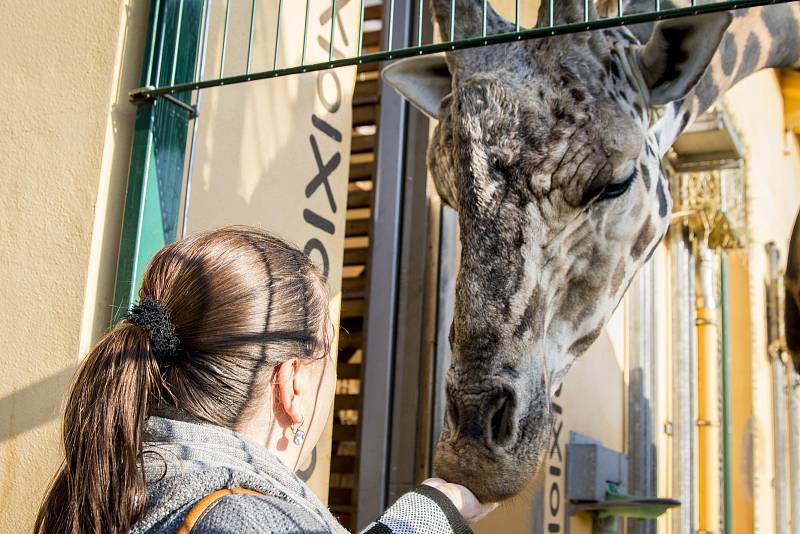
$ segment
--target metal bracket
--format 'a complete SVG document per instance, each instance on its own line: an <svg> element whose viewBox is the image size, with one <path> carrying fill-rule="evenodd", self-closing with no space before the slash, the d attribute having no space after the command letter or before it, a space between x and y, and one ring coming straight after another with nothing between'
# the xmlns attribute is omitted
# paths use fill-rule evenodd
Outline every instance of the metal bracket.
<svg viewBox="0 0 800 534"><path fill-rule="evenodd" d="M156 98L162 98L183 110L188 112L191 119L194 119L199 116L199 112L197 106L191 105L184 102L170 94L163 94L153 95L148 92L156 88L152 86L146 86L129 91L129 99L132 104L139 106L155 101Z"/></svg>

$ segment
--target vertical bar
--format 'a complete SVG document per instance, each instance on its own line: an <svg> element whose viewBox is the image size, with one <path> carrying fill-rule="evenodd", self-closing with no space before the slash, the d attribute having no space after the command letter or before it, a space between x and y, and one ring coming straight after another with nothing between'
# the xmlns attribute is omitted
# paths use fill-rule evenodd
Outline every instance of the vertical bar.
<svg viewBox="0 0 800 534"><path fill-rule="evenodd" d="M422 46L423 34L423 20L424 4L423 0L418 0L417 17L417 46Z"/></svg>
<svg viewBox="0 0 800 534"><path fill-rule="evenodd" d="M176 69L180 43L182 18L183 14L184 0L180 0L179 3L178 12L175 35L175 40L170 79L170 86L175 84Z"/></svg>
<svg viewBox="0 0 800 534"><path fill-rule="evenodd" d="M787 392L789 405L788 409L789 431L789 452L791 519L791 534L800 534L800 427L800 409L798 395L799 378L797 373L790 365L788 370L790 374Z"/></svg>
<svg viewBox="0 0 800 534"><path fill-rule="evenodd" d="M521 25L520 16L520 0L516 0L515 3L515 29L518 33L520 30Z"/></svg>
<svg viewBox="0 0 800 534"><path fill-rule="evenodd" d="M186 175L186 186L184 190L183 213L181 229L181 239L185 238L187 233L192 179L196 147L197 135L199 122L197 114L194 116L192 128L191 141L188 158L188 163ZM199 55L200 61L198 69L200 72L204 71L206 58L208 34L206 31L201 32L202 40L199 45L201 52ZM208 7L209 0L204 0L203 17L202 25L207 31L210 15L210 11ZM198 89L195 103L195 107L199 114L203 91Z"/></svg>
<svg viewBox="0 0 800 534"><path fill-rule="evenodd" d="M713 532L718 530L721 522L722 482L721 477L720 436L719 397L720 393L719 374L718 315L714 269L717 264L715 254L703 238L695 242L696 278L695 304L696 308L697 370L697 439L698 495L698 528L700 532Z"/></svg>
<svg viewBox="0 0 800 534"><path fill-rule="evenodd" d="M226 0L226 7L223 30L223 40L222 44L220 64L219 73L219 77L222 78L224 77L224 67L226 50L228 30L229 17L230 9L230 0Z"/></svg>
<svg viewBox="0 0 800 534"><path fill-rule="evenodd" d="M388 35L387 40L388 44L387 49L389 51L393 50L394 20L395 0L390 0L389 6L388 29Z"/></svg>
<svg viewBox="0 0 800 534"><path fill-rule="evenodd" d="M682 506L671 512L671 532L686 534L694 532L693 523L694 511L692 465L693 461L692 448L692 429L694 422L691 411L692 397L693 307L693 287L694 274L690 263L691 255L684 230L680 225L670 225L670 255L671 299L674 304L672 311L672 332L671 377L673 386L672 393L672 438L674 443L671 453L671 496L682 501Z"/></svg>
<svg viewBox="0 0 800 534"><path fill-rule="evenodd" d="M732 469L732 424L730 386L731 382L730 369L730 332L728 285L728 260L726 251L722 251L720 261L720 297L721 319L721 333L722 399L723 471L723 534L733 534L732 510L733 502Z"/></svg>
<svg viewBox="0 0 800 534"><path fill-rule="evenodd" d="M301 60L301 65L305 65L305 57L307 45L307 39L309 19L309 10L310 0L306 0L306 5L304 26L303 41L302 45ZM363 22L363 8L362 10L362 24Z"/></svg>
<svg viewBox="0 0 800 534"><path fill-rule="evenodd" d="M203 70L204 72L205 57L207 46L207 36L209 12L208 6L209 0L203 0L203 5L201 17L201 27L198 39L199 39L197 49L201 51L198 55L198 63L196 66L194 81L196 83L202 80Z"/></svg>
<svg viewBox="0 0 800 534"><path fill-rule="evenodd" d="M550 27L554 26L554 0L548 0L549 4L549 25Z"/></svg>
<svg viewBox="0 0 800 534"><path fill-rule="evenodd" d="M620 17L624 16L623 15L623 13L622 0L617 0L617 6L618 12L617 16ZM693 1L695 0L691 0Z"/></svg>
<svg viewBox="0 0 800 534"><path fill-rule="evenodd" d="M450 21L450 41L455 41L455 0L451 0Z"/></svg>
<svg viewBox="0 0 800 534"><path fill-rule="evenodd" d="M426 259L428 255L427 246L420 246L428 241L432 223L428 199L428 180L406 180L401 203L398 283L396 315L395 356L393 372L393 395L391 413L390 450L388 475L388 502L393 502L404 493L411 490L418 482L418 464L429 447L429 439L421 439L427 433L422 414L428 415L427 406L423 405L422 390L431 385L431 377L422 365L423 357L433 348L423 342L427 328L426 318L434 324L436 313L424 313L435 307L435 300L431 301L426 292L426 276L433 267ZM429 120L424 114L409 106L405 138L402 147L401 165L405 175L427 177L426 158L429 130ZM407 2L409 29L413 28L413 2ZM409 34L408 44L413 40Z"/></svg>
<svg viewBox="0 0 800 534"><path fill-rule="evenodd" d="M787 534L788 508L786 470L786 449L785 445L786 429L785 366L783 361L781 300L783 296L782 286L783 276L780 270L780 252L773 241L766 244L766 251L768 258L769 279L767 294L768 352L772 373L773 429L774 463L775 515L776 534Z"/></svg>
<svg viewBox="0 0 800 534"><path fill-rule="evenodd" d="M155 56L156 41L159 33L157 30L159 22L159 17L161 9L160 4L160 0L155 0L153 7L153 20L151 30L150 41L147 46L149 52L145 75L145 86L151 86L153 71Z"/></svg>
<svg viewBox="0 0 800 534"><path fill-rule="evenodd" d="M273 64L273 70L277 70L277 63L278 59L279 47L281 28L282 0L279 0L278 2L277 21L277 25L275 43L274 55Z"/></svg>
<svg viewBox="0 0 800 534"><path fill-rule="evenodd" d="M373 194L371 243L368 262L372 274L367 289L369 306L365 320L369 327L363 359L362 408L359 418L362 438L358 460L358 500L356 526L360 529L380 515L386 507L389 487L393 405L397 347L398 278L400 273L403 200L405 196L405 144L408 128L408 105L402 97L381 81L381 99L378 123L392 126L379 129L375 153L377 163ZM396 18L398 46L407 47L413 35L412 2L402 2ZM382 19L384 31L388 31L387 24L390 14L384 10Z"/></svg>
<svg viewBox="0 0 800 534"><path fill-rule="evenodd" d="M662 311L656 305L656 277L655 262L648 261L640 270L634 278L628 291L627 308L628 332L627 347L628 361L626 365L628 390L626 421L628 444L626 448L628 459L628 492L638 495L657 495L657 469L656 438L658 386L657 379L657 348L661 343L656 325L663 321ZM628 519L626 534L656 534L656 524L654 520Z"/></svg>
<svg viewBox="0 0 800 534"><path fill-rule="evenodd" d="M335 34L336 10L336 0L332 0L331 25L328 60L329 62L332 60L333 54Z"/></svg>
<svg viewBox="0 0 800 534"><path fill-rule="evenodd" d="M359 57L363 54L363 34L364 28L365 4L364 0L361 0L360 5L360 16L358 34L358 46L357 48Z"/></svg>
<svg viewBox="0 0 800 534"><path fill-rule="evenodd" d="M482 21L482 36L485 37L487 36L487 0L483 0Z"/></svg>
<svg viewBox="0 0 800 534"><path fill-rule="evenodd" d="M164 50L167 16L167 6L165 3L164 9L163 18L160 22L159 37L159 47L157 59L157 64L155 68L155 86L158 87L161 83L161 78L162 64L164 57Z"/></svg>
<svg viewBox="0 0 800 534"><path fill-rule="evenodd" d="M589 18L589 0L584 0L584 22L588 22Z"/></svg>
<svg viewBox="0 0 800 534"><path fill-rule="evenodd" d="M254 38L254 34L256 7L256 0L252 0L250 24L248 46L247 53L246 74L250 74L251 67L252 53L252 47Z"/></svg>
<svg viewBox="0 0 800 534"><path fill-rule="evenodd" d="M655 0L655 11L658 12L661 10L661 4L660 0Z"/></svg>
<svg viewBox="0 0 800 534"><path fill-rule="evenodd" d="M771 361L773 376L773 394L774 428L773 434L775 457L774 463L775 473L775 480L774 484L776 496L775 502L776 510L776 534L787 534L788 510L786 475L786 457L784 440L786 427L785 402L785 368L780 356L773 356Z"/></svg>

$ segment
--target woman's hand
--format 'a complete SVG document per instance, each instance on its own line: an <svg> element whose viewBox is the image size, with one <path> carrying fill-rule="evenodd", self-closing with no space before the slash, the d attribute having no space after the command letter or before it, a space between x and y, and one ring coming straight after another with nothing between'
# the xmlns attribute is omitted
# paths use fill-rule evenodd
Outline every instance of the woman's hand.
<svg viewBox="0 0 800 534"><path fill-rule="evenodd" d="M489 513L498 507L498 503L491 503L485 504L480 502L470 490L463 486L453 483L449 483L442 479L436 478L430 478L422 482L422 484L428 485L440 491L448 497L467 523L475 523L484 517Z"/></svg>

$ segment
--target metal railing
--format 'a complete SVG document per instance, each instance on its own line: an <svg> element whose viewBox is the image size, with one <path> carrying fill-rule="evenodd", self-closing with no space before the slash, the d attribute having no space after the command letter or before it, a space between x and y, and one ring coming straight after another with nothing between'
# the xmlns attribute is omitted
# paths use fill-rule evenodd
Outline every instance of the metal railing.
<svg viewBox="0 0 800 534"><path fill-rule="evenodd" d="M150 42L147 72L161 72L153 67L167 60L172 62L171 75L167 81L160 76L146 79L143 86L132 91L130 95L133 100L150 99L157 96L167 96L188 91L335 68L429 54L553 36L694 15L788 2L792 0L729 0L699 4L696 0L691 0L688 6L662 9L661 0L653 0L653 10L624 15L622 0L616 0L617 16L589 19L589 0L584 0L584 20L571 23L556 23L557 4L556 0L548 0L548 20L545 25L525 30L520 23L520 0L515 1L514 31L491 34L487 31L488 0L482 0L483 9L482 32L478 35L460 39L455 39L457 20L456 0L451 0L449 38L443 42L423 43L422 26L425 0L411 0L419 3L416 25L416 45L395 49L390 48L366 53L363 40L365 0L359 0L360 16L358 21L356 55L335 58L334 47L337 37L337 7L342 0L331 0L330 37L327 60L307 62L307 48L309 33L309 7L311 0L306 0L302 45L300 61L291 65L279 65L283 0L271 0L277 3L277 11L272 68L255 72L251 71L258 5L258 0L250 0L249 32L244 71L237 74L226 74L225 68L232 0L225 0L225 16L223 24L222 46L215 77L203 79L202 68L195 69L193 79L176 80L174 66L177 62L178 40L174 41L174 51L164 50L163 43ZM388 10L387 42L391 44L394 25L395 0L385 0L383 8ZM207 32L206 16L198 36L198 65L205 52ZM152 39L165 34L163 29L152 33ZM208 8L208 0L203 0L204 13ZM168 22L155 20L155 27ZM157 4L168 0L155 0ZM183 4L184 0L172 0Z"/></svg>

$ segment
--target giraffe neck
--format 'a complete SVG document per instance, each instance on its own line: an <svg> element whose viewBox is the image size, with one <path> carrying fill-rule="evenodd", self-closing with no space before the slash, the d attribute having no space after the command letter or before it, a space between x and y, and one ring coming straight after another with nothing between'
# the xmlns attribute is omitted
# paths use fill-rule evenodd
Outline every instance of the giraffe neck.
<svg viewBox="0 0 800 534"><path fill-rule="evenodd" d="M669 148L682 131L729 89L734 85L751 74L765 68L793 67L800 65L800 5L793 3L781 4L733 11L734 18L724 37L708 69L697 85L684 99L674 102L667 107L657 130L662 154Z"/></svg>

